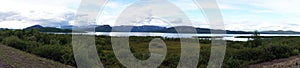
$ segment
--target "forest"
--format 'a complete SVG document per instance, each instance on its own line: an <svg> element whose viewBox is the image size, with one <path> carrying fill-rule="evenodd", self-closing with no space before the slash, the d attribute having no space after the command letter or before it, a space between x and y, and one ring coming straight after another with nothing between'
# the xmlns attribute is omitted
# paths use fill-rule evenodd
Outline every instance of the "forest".
<svg viewBox="0 0 300 68"><path fill-rule="evenodd" d="M295 56L299 54L300 46L300 37L278 37L266 39L261 38L258 32L254 32L253 37L251 37L252 40L244 42L240 41L227 41L227 46L226 53L222 67L225 68L235 68L246 67L252 64L254 64L273 60L275 59L286 58L291 56ZM64 64L71 65L76 67L76 63L74 57L72 47L72 35L68 34L52 34L40 32L34 29L28 30L10 30L4 29L0 31L0 44L6 45L29 53L42 57L63 63ZM150 55L148 48L148 45L151 40L155 38L159 38L163 39L167 46L168 51L165 59L159 68L173 68L177 67L179 60L180 56L180 52L181 46L179 38L173 38L151 37L136 37L132 36L134 37L129 37L131 50L138 59L146 60ZM111 44L111 36L96 36L96 43L97 51L101 61L105 68L125 68L117 59L114 54ZM198 68L206 68L209 59L211 46L211 41L207 39L199 39L200 45L200 57L198 65Z"/></svg>

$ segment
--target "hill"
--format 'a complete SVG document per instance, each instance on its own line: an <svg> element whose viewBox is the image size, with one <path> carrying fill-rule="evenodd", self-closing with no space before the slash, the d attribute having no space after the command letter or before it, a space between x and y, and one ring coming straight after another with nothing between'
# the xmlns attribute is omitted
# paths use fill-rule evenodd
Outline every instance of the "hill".
<svg viewBox="0 0 300 68"><path fill-rule="evenodd" d="M292 31L287 31L280 30L276 31L261 31L261 33L266 34L300 34L300 32Z"/></svg>
<svg viewBox="0 0 300 68"><path fill-rule="evenodd" d="M197 33L202 34L210 34L213 29L203 28L198 28L190 26L178 26L172 27L166 28L168 27L154 26L148 26L150 25L144 26L114 26L112 27L108 25L102 25L104 26L99 26L95 28L96 32L112 32L110 31L119 32L130 32L128 31L135 32L151 32L168 33L177 33L179 31L182 33L194 33L193 29L194 31L195 29ZM235 31L225 30L227 34L252 34L252 32L240 31ZM222 31L220 30L213 30L216 31Z"/></svg>
<svg viewBox="0 0 300 68"><path fill-rule="evenodd" d="M182 26L168 27L170 28L165 27L149 25L139 26L118 26L100 25L93 25L90 27L84 28L83 31L86 29L92 29L90 28L95 27L95 31L98 32L113 32L111 31L118 32L151 32L168 33L178 33L176 32L181 31L181 33L195 33L191 30L197 30L195 31L199 34L210 34L212 30L213 31L224 31L228 34L253 34L253 32L245 31L241 31L223 30L217 30L206 28L200 28L189 26ZM27 28L25 28L25 30L36 29L39 31L44 32L72 32L72 28L77 26L62 26L61 28L49 27L44 27L39 25L35 25ZM259 33L264 34L300 34L300 32L292 31L285 31L280 30L276 31L262 31Z"/></svg>
<svg viewBox="0 0 300 68"><path fill-rule="evenodd" d="M25 30L27 30L36 29L41 32L72 32L72 30L68 29L61 29L53 27L44 27L40 25L33 25L35 26L31 26L24 29Z"/></svg>
<svg viewBox="0 0 300 68"><path fill-rule="evenodd" d="M249 68L299 68L300 67L299 63L300 63L299 59L300 61L300 56L298 55L299 56L294 56L286 58L278 59L266 62L264 62L256 64L250 65Z"/></svg>

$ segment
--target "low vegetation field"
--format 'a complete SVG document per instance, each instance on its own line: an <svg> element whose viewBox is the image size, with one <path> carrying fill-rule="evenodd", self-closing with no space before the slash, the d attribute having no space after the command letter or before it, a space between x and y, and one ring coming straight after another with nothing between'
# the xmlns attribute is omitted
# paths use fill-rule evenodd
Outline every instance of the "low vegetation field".
<svg viewBox="0 0 300 68"><path fill-rule="evenodd" d="M300 37L278 37L274 38L262 39L258 36L254 35L253 40L245 42L233 41L227 41L227 46L225 58L222 67L225 68L232 68L249 67L249 65L255 64L282 58L287 58L293 56L299 55L300 45ZM69 65L76 67L76 63L74 59L71 41L73 35L61 35L42 33L35 30L31 30L27 31L23 30L0 30L0 40L1 44L21 50L26 52L32 54L45 58L60 62L64 64ZM147 37L130 37L129 39L131 50L138 59L146 59L150 56L149 47L149 43L152 39L157 38L161 38L166 43L167 47L167 55L165 59L162 64L158 68L173 68L177 67L179 60L180 56L181 44L180 39L176 38ZM112 48L111 41L111 37L107 36L96 36L96 44L98 55L105 68L125 68L116 58ZM198 65L199 68L206 68L209 60L211 49L211 44L210 40L199 40L200 44L200 57ZM35 60L39 60L37 59L32 59L27 61ZM9 61L5 63L10 64ZM48 64L51 65L51 63Z"/></svg>

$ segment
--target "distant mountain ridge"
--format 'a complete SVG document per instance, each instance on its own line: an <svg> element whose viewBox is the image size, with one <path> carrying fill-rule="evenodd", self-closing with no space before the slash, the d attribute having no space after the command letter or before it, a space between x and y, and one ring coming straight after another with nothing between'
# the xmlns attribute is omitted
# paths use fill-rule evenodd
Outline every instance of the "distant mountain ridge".
<svg viewBox="0 0 300 68"><path fill-rule="evenodd" d="M190 26L182 26L168 27L170 28L165 27L149 25L141 26L118 26L100 25L96 26L96 25L91 26L94 27L95 27L95 31L98 32L132 32L150 32L167 33L176 33L180 31L182 33L195 33L195 31L200 34L210 34L212 30L213 31L224 31L222 30L217 30L206 28L198 28ZM49 27L44 27L40 25L36 25L29 27L25 28L25 30L33 29L37 29L42 32L72 32L72 28L76 28L76 26L62 26L61 28ZM300 32L290 31L284 31L281 30L277 31L262 31L259 33L264 34L300 34ZM223 30L228 34L253 34L253 32L243 31L239 31ZM90 29L89 27L88 29Z"/></svg>
<svg viewBox="0 0 300 68"><path fill-rule="evenodd" d="M70 29L63 29L52 27L44 27L40 25L35 25L28 27L23 30L28 30L35 29L41 32L72 32L72 30Z"/></svg>
<svg viewBox="0 0 300 68"><path fill-rule="evenodd" d="M300 34L300 32L291 31L287 31L280 30L276 31L262 31L259 33L268 34Z"/></svg>

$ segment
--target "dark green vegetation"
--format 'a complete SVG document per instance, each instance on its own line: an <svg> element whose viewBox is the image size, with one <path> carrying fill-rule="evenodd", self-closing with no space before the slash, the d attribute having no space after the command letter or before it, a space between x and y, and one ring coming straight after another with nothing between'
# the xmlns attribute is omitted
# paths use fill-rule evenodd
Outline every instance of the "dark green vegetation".
<svg viewBox="0 0 300 68"><path fill-rule="evenodd" d="M227 49L223 66L225 68L232 68L245 67L251 64L259 63L272 60L281 58L285 58L299 54L300 46L300 38L296 37L282 38L278 37L270 39L263 39L259 37L259 33L257 33L251 38L255 40L244 42L239 42L227 41ZM53 34L41 33L36 30L0 30L0 42L5 45L19 49L39 56L61 62L62 63L74 66L76 66L73 55L71 41L72 35L57 35ZM100 58L105 67L110 68L120 67L124 67L119 63L114 54L111 45L110 38L112 37L106 36L96 36L96 44ZM163 68L172 68L177 67L180 56L180 39L174 38L162 38L165 42L167 46L168 50L167 56L166 58L160 67ZM148 58L150 54L148 48L149 43L152 39L161 37L130 37L130 42L131 50L137 58L144 60ZM201 45L200 57L198 66L201 68L206 68L209 59L210 53L210 40L200 40Z"/></svg>

